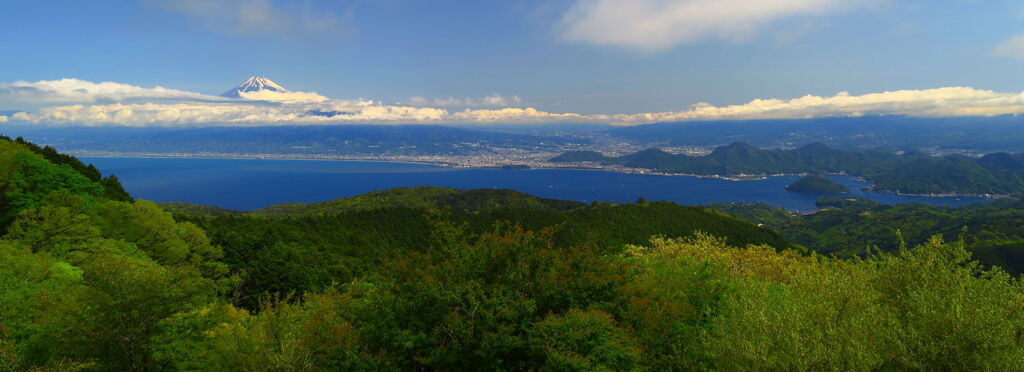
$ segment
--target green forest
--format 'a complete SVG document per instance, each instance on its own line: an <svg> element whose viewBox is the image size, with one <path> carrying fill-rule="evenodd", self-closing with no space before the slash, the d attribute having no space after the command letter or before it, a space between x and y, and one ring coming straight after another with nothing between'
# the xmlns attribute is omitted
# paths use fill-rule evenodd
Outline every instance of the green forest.
<svg viewBox="0 0 1024 372"><path fill-rule="evenodd" d="M248 213L181 203L162 205L129 197L116 178L48 148L3 138L0 147L0 370L68 371L465 370L689 370L885 371L908 370L1019 370L1024 364L1024 293L1015 265L994 263L992 251L1014 251L1022 229L1014 201L961 209L907 210L842 199L821 201L830 210L806 217L757 206L686 207L663 202L585 204L539 198L504 190L457 190L429 187L387 190L318 204L285 204ZM909 213L897 223L868 220L889 214ZM979 242L1002 242L998 250Z"/></svg>
<svg viewBox="0 0 1024 372"><path fill-rule="evenodd" d="M842 173L862 177L874 183L873 190L878 191L911 194L1008 195L1024 195L1024 154L993 153L977 158L958 155L938 157L915 151L896 153L877 151L850 151L831 148L820 143L814 143L790 150L760 149L743 142L736 142L729 145L715 148L711 153L701 156L668 153L659 149L649 149L619 157L609 157L593 151L569 151L549 160L558 163L570 163L587 162L647 169L672 173L728 176L745 175Z"/></svg>
<svg viewBox="0 0 1024 372"><path fill-rule="evenodd" d="M901 244L920 244L937 235L949 240L963 238L966 247L982 264L1001 267L1013 274L1024 274L1024 202L1018 199L1008 199L956 208L916 204L886 205L860 198L821 198L816 202L821 212L805 215L797 215L767 205L742 203L708 205L713 208L759 223L778 232L794 245L825 255L843 257L863 257L876 250L891 252L898 250Z"/></svg>

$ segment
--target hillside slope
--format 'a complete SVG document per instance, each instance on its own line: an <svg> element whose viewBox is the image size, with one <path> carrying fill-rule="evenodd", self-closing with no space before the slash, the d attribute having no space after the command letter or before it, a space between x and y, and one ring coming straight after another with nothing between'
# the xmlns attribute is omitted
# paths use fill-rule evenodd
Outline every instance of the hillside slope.
<svg viewBox="0 0 1024 372"><path fill-rule="evenodd" d="M12 218L0 242L0 370L116 371L183 370L191 371L322 370L330 371L477 370L1015 370L1024 363L1024 294L1020 281L999 270L986 270L972 260L963 243L933 238L919 246L857 260L831 259L766 245L779 237L750 223L710 210L664 203L563 205L507 192L410 189L364 197L357 204L341 202L342 213L316 208L310 217L290 212L277 218L253 215L206 216L211 210L187 207L205 215L170 214L152 202L110 200L104 185L66 164L56 164L22 144L0 139L0 212ZM423 208L395 207L395 200L423 201Z"/></svg>

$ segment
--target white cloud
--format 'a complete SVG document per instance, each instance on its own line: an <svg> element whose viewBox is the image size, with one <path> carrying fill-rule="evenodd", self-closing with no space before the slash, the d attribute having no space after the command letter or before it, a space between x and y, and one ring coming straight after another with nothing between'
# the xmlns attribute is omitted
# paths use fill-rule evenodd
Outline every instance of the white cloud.
<svg viewBox="0 0 1024 372"><path fill-rule="evenodd" d="M507 98L499 94L495 93L491 95L479 98L456 98L452 97L444 98L437 98L430 100L420 96L412 97L404 103L412 106L427 106L452 107L497 107L514 106L522 104L521 98L517 96L513 96Z"/></svg>
<svg viewBox="0 0 1024 372"><path fill-rule="evenodd" d="M902 90L856 96L843 92L831 97L825 97L809 95L788 100L776 99L756 99L744 104L719 107L706 103L701 103L683 111L603 116L603 121L621 124L636 124L671 121L800 118L811 118L837 116L900 115L923 117L988 116L1024 113L1024 93L1001 93L964 87L949 87L923 90Z"/></svg>
<svg viewBox="0 0 1024 372"><path fill-rule="evenodd" d="M995 49L996 54L1000 56L1015 58L1020 59L1024 59L1024 34L1018 34L1000 42Z"/></svg>
<svg viewBox="0 0 1024 372"><path fill-rule="evenodd" d="M289 91L285 92L281 92L265 90L253 92L238 92L242 99L256 100L283 103L310 103L323 102L328 100L328 98L317 93Z"/></svg>
<svg viewBox="0 0 1024 372"><path fill-rule="evenodd" d="M470 106L482 106L497 107L504 106L517 105L521 103L520 97L514 96L510 98L506 98L498 94L493 94L476 101L470 103Z"/></svg>
<svg viewBox="0 0 1024 372"><path fill-rule="evenodd" d="M577 0L561 19L563 29L562 36L565 40L604 45L608 45L653 51L666 49L677 45L715 39L731 41L744 40L755 37L766 27L778 21L801 17L826 15L864 8L886 0L628 0Z"/></svg>
<svg viewBox="0 0 1024 372"><path fill-rule="evenodd" d="M39 109L0 116L0 122L15 124L108 126L235 126L376 123L410 124L415 123L521 123L564 122L608 123L623 125L678 121L789 118L811 118L837 116L900 115L924 117L987 116L1024 113L1024 93L1005 93L962 87L954 87L920 90L904 90L857 95L844 92L831 96L806 96L789 99L756 99L744 104L717 106L707 103L699 103L684 110L633 114L595 115L547 112L530 107L507 107L521 100L494 95L478 99L458 99L465 108L460 111L448 111L445 105L427 106L440 101L416 97L404 105L386 105L370 100L346 100L330 99L316 93L295 92L287 99L256 94L259 100L231 99L162 88L144 88L118 83L96 83L72 79L52 81L0 83L0 104L23 103L43 106ZM481 106L494 106L486 108L469 107L468 102Z"/></svg>
<svg viewBox="0 0 1024 372"><path fill-rule="evenodd" d="M455 113L449 116L449 120L456 122L481 123L493 123L497 122L506 123L558 122L573 121L577 121L584 120L587 116L573 113L551 113L537 110L533 108L504 108L500 109L487 109L473 110L467 109L461 112Z"/></svg>
<svg viewBox="0 0 1024 372"><path fill-rule="evenodd" d="M267 106L236 104L220 105L196 103L162 104L142 104L75 105L46 107L32 113L16 113L13 120L36 124L62 125L144 127L153 126L218 126L301 125L357 123L407 122L412 123L437 121L447 116L447 111L441 109L400 106L384 106L372 103L343 101L334 101L324 105L297 105Z"/></svg>
<svg viewBox="0 0 1024 372"><path fill-rule="evenodd" d="M84 103L107 102L122 102L134 100L206 101L226 101L227 99L219 97L161 87L147 88L112 82L104 82L98 83L76 79L62 79L58 80L30 82L21 81L10 83L0 83L0 102L21 103Z"/></svg>
<svg viewBox="0 0 1024 372"><path fill-rule="evenodd" d="M9 121L8 117L4 115L0 115L0 123L5 123Z"/></svg>
<svg viewBox="0 0 1024 372"><path fill-rule="evenodd" d="M313 9L310 2L289 2L279 7L269 0L141 0L145 3L155 8L178 13L188 16L198 21L208 28L215 31L241 35L294 36L302 37L313 36L322 36L337 37L351 34L351 12L340 13L322 9Z"/></svg>

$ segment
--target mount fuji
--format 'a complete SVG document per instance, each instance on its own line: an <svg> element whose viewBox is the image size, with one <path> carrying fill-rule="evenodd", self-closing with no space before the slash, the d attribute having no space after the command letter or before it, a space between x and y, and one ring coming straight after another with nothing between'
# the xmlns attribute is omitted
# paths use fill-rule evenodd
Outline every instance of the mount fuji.
<svg viewBox="0 0 1024 372"><path fill-rule="evenodd" d="M255 93L263 91L268 91L284 93L290 92L288 90L265 77L249 77L248 79L236 87L222 94L221 97L236 98L244 98L242 93Z"/></svg>
<svg viewBox="0 0 1024 372"><path fill-rule="evenodd" d="M306 92L290 91L278 84L265 77L250 77L238 86L222 94L221 97L244 99L258 101L267 101L288 104L325 102L328 98L313 92Z"/></svg>

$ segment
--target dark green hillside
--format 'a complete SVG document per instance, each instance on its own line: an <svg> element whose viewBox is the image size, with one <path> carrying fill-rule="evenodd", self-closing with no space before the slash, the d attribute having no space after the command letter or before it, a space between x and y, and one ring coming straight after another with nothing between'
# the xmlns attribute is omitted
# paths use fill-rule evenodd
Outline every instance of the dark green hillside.
<svg viewBox="0 0 1024 372"><path fill-rule="evenodd" d="M844 257L863 256L873 249L890 252L898 250L901 238L907 245L921 244L936 234L948 239L964 238L967 247L982 263L1002 267L1013 273L1024 273L1024 202L1017 200L1002 200L987 204L978 204L959 208L939 207L920 204L886 205L859 198L821 198L817 204L822 211L807 215L791 215L784 210L764 205L717 205L713 207L743 218L764 223L794 243L816 252Z"/></svg>
<svg viewBox="0 0 1024 372"><path fill-rule="evenodd" d="M664 203L584 205L540 199L502 190L464 191L430 188L392 190L308 207L290 206L274 214L233 215L220 210L178 204L173 215L153 202L112 200L105 186L67 164L57 164L22 144L0 139L0 213L9 219L0 241L0 371L399 371L412 370L557 371L596 370L794 371L1017 370L1024 362L1024 293L1020 281L1000 270L987 270L972 260L968 244L980 255L1013 261L1019 245L1018 204L913 213L895 214L887 220L918 224L921 230L953 228L962 220L943 216L973 216L991 245L979 246L977 240L947 242L935 236L919 246L852 260L802 254L774 233L716 211Z"/></svg>
<svg viewBox="0 0 1024 372"><path fill-rule="evenodd" d="M310 204L290 204L283 207L273 207L237 216L213 216L204 211L181 217L204 228L214 242L224 249L226 262L239 271L250 273L277 272L282 264L304 266L311 275L298 278L270 274L250 275L245 284L247 293L300 292L324 287L334 282L344 282L371 272L379 261L391 256L423 251L429 247L432 231L438 222L464 225L468 233L479 234L493 231L496 224L515 225L534 231L552 227L552 240L561 245L589 245L596 251L618 254L626 244L642 244L655 235L682 237L701 232L718 236L735 245L766 244L783 250L791 246L777 234L747 222L712 210L663 202L619 205L600 203L594 205L538 198L510 190L460 190L432 187L387 189L329 202Z"/></svg>
<svg viewBox="0 0 1024 372"><path fill-rule="evenodd" d="M855 174L872 174L890 169L908 160L898 155L878 152L854 152L833 149L818 143L814 143L792 150L771 150L759 149L745 143L737 142L726 146L718 147L708 155L694 156L667 153L658 149L650 149L617 158L607 158L604 162L610 164L620 164L632 167L652 169L660 171L708 175L771 174L786 173L833 172L843 171ZM556 162L561 161L562 156L551 159Z"/></svg>
<svg viewBox="0 0 1024 372"><path fill-rule="evenodd" d="M762 203L755 203L738 202L734 203L710 203L706 205L707 208L716 210L763 225L778 226L798 216L782 208L775 207Z"/></svg>
<svg viewBox="0 0 1024 372"><path fill-rule="evenodd" d="M850 192L849 189L825 177L818 175L809 175L799 179L786 187L787 191L802 193L817 194L845 194Z"/></svg>
<svg viewBox="0 0 1024 372"><path fill-rule="evenodd" d="M676 155L665 152L659 149L646 149L633 154L627 155L617 158L609 159L606 163L619 164L631 167L652 169L656 170L672 172L682 172L689 169L694 169L696 165L690 164L691 157L683 155Z"/></svg>
<svg viewBox="0 0 1024 372"><path fill-rule="evenodd" d="M881 190L896 190L904 193L919 194L943 194L947 193L966 194L1012 194L1024 192L1024 172L1010 164L1011 168L1004 168L991 157L986 162L991 168L987 168L978 160L961 156L952 156L940 159L918 159L871 178L875 181L875 188Z"/></svg>
<svg viewBox="0 0 1024 372"><path fill-rule="evenodd" d="M521 208L557 211L570 209L583 206L583 203L540 198L511 190L497 189L480 189L464 191L438 187L423 186L414 188L396 188L368 193L353 197L318 203L304 204L292 203L276 205L251 212L249 214L275 217L298 216L331 215L354 211L360 211L390 208L411 208L415 209L450 208L458 210L475 211L491 208Z"/></svg>
<svg viewBox="0 0 1024 372"><path fill-rule="evenodd" d="M196 215L214 216L231 215L238 215L244 212L212 206L209 206L184 202L165 202L159 204L163 209L169 212Z"/></svg>
<svg viewBox="0 0 1024 372"><path fill-rule="evenodd" d="M0 135L0 141L11 141L22 146L27 150L42 157L55 165L68 167L92 181L100 184L103 188L105 197L113 200L124 201L130 201L131 197L123 188L116 176L110 175L104 178L99 170L90 164L86 165L76 158L68 155L59 153L53 148L49 146L41 147L33 143L26 141L20 137L13 140L8 137Z"/></svg>

